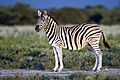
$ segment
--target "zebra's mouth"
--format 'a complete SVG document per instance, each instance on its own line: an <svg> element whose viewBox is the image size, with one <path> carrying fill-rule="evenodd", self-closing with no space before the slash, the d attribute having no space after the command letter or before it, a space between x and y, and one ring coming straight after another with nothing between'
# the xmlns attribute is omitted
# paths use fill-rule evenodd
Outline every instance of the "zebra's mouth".
<svg viewBox="0 0 120 80"><path fill-rule="evenodd" d="M34 31L39 32L41 30L36 30Z"/></svg>
<svg viewBox="0 0 120 80"><path fill-rule="evenodd" d="M39 28L35 28L35 31L38 32L41 30Z"/></svg>

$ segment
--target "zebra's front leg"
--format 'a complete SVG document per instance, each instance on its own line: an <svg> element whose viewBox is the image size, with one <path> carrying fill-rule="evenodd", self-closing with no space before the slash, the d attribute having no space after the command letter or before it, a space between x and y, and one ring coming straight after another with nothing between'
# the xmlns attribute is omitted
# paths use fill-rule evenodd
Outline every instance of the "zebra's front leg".
<svg viewBox="0 0 120 80"><path fill-rule="evenodd" d="M55 71L53 72L56 72L58 68L58 53L56 48L54 46L53 49L55 57L55 66L53 70Z"/></svg>
<svg viewBox="0 0 120 80"><path fill-rule="evenodd" d="M63 63L62 58L63 60L62 53L62 48L59 48L58 52L59 50L58 55L60 63L60 66L58 70L60 73L62 71L64 67L63 68Z"/></svg>

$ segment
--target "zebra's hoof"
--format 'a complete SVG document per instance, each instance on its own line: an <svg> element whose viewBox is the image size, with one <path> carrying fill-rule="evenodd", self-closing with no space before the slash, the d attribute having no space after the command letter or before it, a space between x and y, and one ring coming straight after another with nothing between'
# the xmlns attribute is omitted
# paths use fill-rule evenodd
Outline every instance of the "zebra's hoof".
<svg viewBox="0 0 120 80"><path fill-rule="evenodd" d="M97 73L101 71L97 69L96 69L91 71L94 73Z"/></svg>
<svg viewBox="0 0 120 80"><path fill-rule="evenodd" d="M60 68L59 67L58 72L60 72L64 69L62 68Z"/></svg>
<svg viewBox="0 0 120 80"><path fill-rule="evenodd" d="M57 72L57 70L52 70L52 72Z"/></svg>
<svg viewBox="0 0 120 80"><path fill-rule="evenodd" d="M100 69L97 68L93 68L92 72L93 71L95 73L100 72Z"/></svg>

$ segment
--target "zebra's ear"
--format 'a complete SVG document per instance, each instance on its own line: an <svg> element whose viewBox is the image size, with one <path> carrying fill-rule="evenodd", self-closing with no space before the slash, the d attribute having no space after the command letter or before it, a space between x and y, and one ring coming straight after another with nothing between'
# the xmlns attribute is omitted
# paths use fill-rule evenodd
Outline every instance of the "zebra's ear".
<svg viewBox="0 0 120 80"><path fill-rule="evenodd" d="M42 13L38 10L38 16L41 16Z"/></svg>
<svg viewBox="0 0 120 80"><path fill-rule="evenodd" d="M44 14L45 15L47 15L47 11L45 9Z"/></svg>

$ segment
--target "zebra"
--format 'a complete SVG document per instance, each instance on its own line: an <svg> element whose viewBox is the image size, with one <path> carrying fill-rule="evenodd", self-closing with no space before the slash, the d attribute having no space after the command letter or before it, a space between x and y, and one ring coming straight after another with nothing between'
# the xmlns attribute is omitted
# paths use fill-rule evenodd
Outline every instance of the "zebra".
<svg viewBox="0 0 120 80"><path fill-rule="evenodd" d="M53 48L53 50L55 58L55 68L54 66L53 71L57 72L58 70L58 72L62 71L64 67L63 65L62 48L65 48L69 50L79 50L86 46L87 45L91 46L93 50L93 54L95 55L96 59L95 65L93 69L93 71L97 71L99 72L102 67L102 54L99 47L99 44L101 36L103 36L103 42L105 47L107 48L111 48L107 42L106 39L105 35L102 30L103 29L100 29L99 25L94 23L86 23L75 25L76 26L66 27L65 26L63 27L58 25L57 21L45 11L42 12L38 10L38 16L39 16L35 29L36 32L38 32L43 28L48 38L49 45L50 44ZM60 63L59 65L57 64Z"/></svg>

